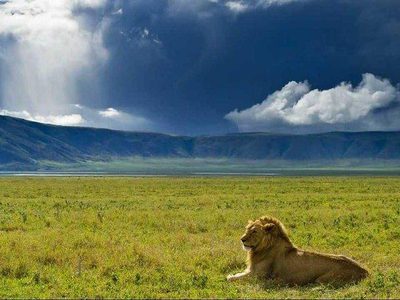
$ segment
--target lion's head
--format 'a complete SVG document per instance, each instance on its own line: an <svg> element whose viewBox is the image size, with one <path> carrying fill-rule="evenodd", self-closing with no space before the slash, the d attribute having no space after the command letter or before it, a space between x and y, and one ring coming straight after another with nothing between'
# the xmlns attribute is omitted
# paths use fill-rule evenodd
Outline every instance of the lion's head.
<svg viewBox="0 0 400 300"><path fill-rule="evenodd" d="M243 248L247 251L251 250L256 251L268 248L273 245L277 238L281 238L289 242L290 242L289 238L283 225L280 221L274 218L265 216L255 221L249 220L246 230L244 234L241 238Z"/></svg>

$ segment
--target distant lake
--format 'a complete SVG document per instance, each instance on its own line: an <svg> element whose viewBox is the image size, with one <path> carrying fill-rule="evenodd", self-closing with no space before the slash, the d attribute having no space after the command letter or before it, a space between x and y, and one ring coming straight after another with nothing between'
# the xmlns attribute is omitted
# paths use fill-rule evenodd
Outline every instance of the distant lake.
<svg viewBox="0 0 400 300"><path fill-rule="evenodd" d="M280 170L274 170L263 172L217 172L177 171L159 172L152 170L152 172L112 172L90 171L59 171L61 172L53 171L0 171L0 177L157 177L178 176L209 177L244 176L263 176L267 177L276 176L400 176L400 170L364 169L366 170L356 169L351 169L347 170L341 169L284 169Z"/></svg>
<svg viewBox="0 0 400 300"><path fill-rule="evenodd" d="M199 176L197 177L206 176L277 176L281 174L276 173L265 173L243 172L182 172L160 173L148 173L126 172L10 172L6 171L4 172L0 172L0 177L66 177L156 177L179 176Z"/></svg>
<svg viewBox="0 0 400 300"><path fill-rule="evenodd" d="M6 171L4 172L0 172L0 177L9 177L7 176L16 177L122 177L158 177L169 176L165 174L146 174L123 172L119 173L115 172L11 172Z"/></svg>

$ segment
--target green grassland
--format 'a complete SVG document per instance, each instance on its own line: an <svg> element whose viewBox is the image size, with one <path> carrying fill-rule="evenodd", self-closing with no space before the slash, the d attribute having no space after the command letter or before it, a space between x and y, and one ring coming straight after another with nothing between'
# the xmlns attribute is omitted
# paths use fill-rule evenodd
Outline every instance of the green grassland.
<svg viewBox="0 0 400 300"><path fill-rule="evenodd" d="M297 298L400 297L400 177L234 177L200 178L167 177L159 178L0 178L0 297L167 297L171 298L206 297L252 298L263 297L283 298L288 297ZM265 214L276 216L285 223L295 244L303 248L351 256L366 266L372 275L359 284L336 289L328 286L286 287L253 279L229 284L225 279L226 275L242 270L245 266L245 252L241 250L239 239L248 220Z"/></svg>
<svg viewBox="0 0 400 300"><path fill-rule="evenodd" d="M48 161L39 161L32 171L56 171L83 172L88 171L118 173L125 172L139 174L154 174L185 175L207 173L232 173L251 174L270 173L282 175L336 175L340 174L345 175L349 174L378 175L400 175L400 160L359 159L323 160L246 160L223 158L177 158L131 157L126 159L110 158L109 160L85 161L78 163L60 163ZM18 168L10 168L10 170L18 170ZM21 169L26 170L25 166Z"/></svg>

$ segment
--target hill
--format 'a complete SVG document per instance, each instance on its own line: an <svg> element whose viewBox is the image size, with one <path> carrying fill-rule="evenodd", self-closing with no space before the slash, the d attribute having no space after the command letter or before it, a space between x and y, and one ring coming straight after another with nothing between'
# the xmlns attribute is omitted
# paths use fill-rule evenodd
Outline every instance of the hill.
<svg viewBox="0 0 400 300"><path fill-rule="evenodd" d="M400 159L400 132L340 132L300 135L261 133L241 133L218 136L201 136L197 137L177 136L157 133L117 131L105 129L57 126L38 123L10 117L0 116L0 164L32 165L39 161L49 161L66 163L134 157L185 158L223 158L249 160L298 160L302 161L313 160L364 159Z"/></svg>

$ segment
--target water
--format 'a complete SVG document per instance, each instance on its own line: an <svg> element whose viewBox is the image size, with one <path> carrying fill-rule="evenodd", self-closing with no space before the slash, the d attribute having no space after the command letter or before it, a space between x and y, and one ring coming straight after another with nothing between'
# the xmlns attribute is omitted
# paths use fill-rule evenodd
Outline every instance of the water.
<svg viewBox="0 0 400 300"><path fill-rule="evenodd" d="M356 169L338 169L334 170L312 169L283 169L281 170L273 170L262 172L240 171L242 172L226 172L210 171L204 172L192 171L170 171L166 172L160 170L160 172L155 171L149 172L121 172L83 171L26 171L0 171L0 177L163 177L172 176L207 177L218 177L241 176L259 176L263 177L284 176L400 176L400 170L382 170L378 169L374 170L368 169L364 170Z"/></svg>
<svg viewBox="0 0 400 300"><path fill-rule="evenodd" d="M0 172L0 177L162 177L169 176L166 174L147 174L123 172L20 172L6 171L4 172Z"/></svg>

